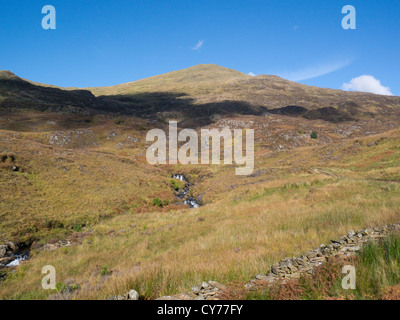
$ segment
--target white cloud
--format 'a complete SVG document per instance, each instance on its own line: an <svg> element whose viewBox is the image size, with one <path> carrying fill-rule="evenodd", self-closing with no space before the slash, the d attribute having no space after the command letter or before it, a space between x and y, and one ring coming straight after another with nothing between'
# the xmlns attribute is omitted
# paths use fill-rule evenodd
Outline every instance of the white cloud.
<svg viewBox="0 0 400 320"><path fill-rule="evenodd" d="M249 72L248 75L253 77L257 75L256 74L252 72Z"/></svg>
<svg viewBox="0 0 400 320"><path fill-rule="evenodd" d="M199 40L197 44L196 43L195 47L192 48L192 50L199 50L203 45L205 41L206 40Z"/></svg>
<svg viewBox="0 0 400 320"><path fill-rule="evenodd" d="M342 89L344 90L367 92L384 95L393 95L391 92L389 87L384 87L379 80L374 77L370 75L363 75L352 79L349 83L345 83L342 85Z"/></svg>
<svg viewBox="0 0 400 320"><path fill-rule="evenodd" d="M306 68L293 72L281 75L282 77L292 81L300 81L314 78L328 74L343 68L351 64L352 60L348 59L348 60L325 63Z"/></svg>

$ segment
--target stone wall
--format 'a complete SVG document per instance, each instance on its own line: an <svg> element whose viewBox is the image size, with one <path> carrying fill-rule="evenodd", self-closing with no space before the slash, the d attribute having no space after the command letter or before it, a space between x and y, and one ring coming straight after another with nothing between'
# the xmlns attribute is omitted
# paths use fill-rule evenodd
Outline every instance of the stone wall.
<svg viewBox="0 0 400 320"><path fill-rule="evenodd" d="M300 278L304 274L312 274L315 268L328 260L330 257L337 256L347 257L358 252L365 243L378 240L386 236L395 231L400 231L400 224L394 224L375 228L362 230L355 232L352 229L347 236L344 236L337 240L331 240L330 245L321 244L320 247L301 255L300 257L286 258L272 265L270 269L266 275L260 274L256 275L245 287L250 290L256 287L258 282L262 281L268 284L272 284L278 281Z"/></svg>
<svg viewBox="0 0 400 320"><path fill-rule="evenodd" d="M355 232L352 230L346 235L337 240L331 240L330 245L321 244L319 247L304 254L299 257L286 258L271 266L270 270L265 274L259 274L244 286L248 291L256 288L260 282L269 284L270 285L278 281L282 281L299 278L304 274L312 274L315 268L325 262L331 257L336 256L348 257L357 253L365 243L381 239L393 232L400 231L400 223L370 229L366 229ZM226 287L214 281L209 281L193 287L191 292L169 296L163 296L157 300L218 300L220 294L226 291Z"/></svg>

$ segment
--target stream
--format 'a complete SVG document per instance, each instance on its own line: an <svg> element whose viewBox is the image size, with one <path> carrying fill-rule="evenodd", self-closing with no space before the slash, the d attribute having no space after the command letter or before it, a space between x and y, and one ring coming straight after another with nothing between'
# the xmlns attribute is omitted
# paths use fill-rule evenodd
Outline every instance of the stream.
<svg viewBox="0 0 400 320"><path fill-rule="evenodd" d="M175 174L171 176L173 177L171 178L185 182L185 186L184 188L179 190L177 197L180 201L183 201L183 204L188 205L192 208L197 208L201 206L201 204L197 202L196 202L195 198L189 195L190 187L192 184L188 181L184 175L180 174Z"/></svg>
<svg viewBox="0 0 400 320"><path fill-rule="evenodd" d="M20 265L21 261L25 261L29 259L29 252L16 252L8 255L1 259L2 260L0 263L0 268L12 268Z"/></svg>
<svg viewBox="0 0 400 320"><path fill-rule="evenodd" d="M25 261L29 259L29 252L24 252L20 253L16 253L11 256L15 259L14 260L7 264L6 267L12 267L19 266L21 261Z"/></svg>

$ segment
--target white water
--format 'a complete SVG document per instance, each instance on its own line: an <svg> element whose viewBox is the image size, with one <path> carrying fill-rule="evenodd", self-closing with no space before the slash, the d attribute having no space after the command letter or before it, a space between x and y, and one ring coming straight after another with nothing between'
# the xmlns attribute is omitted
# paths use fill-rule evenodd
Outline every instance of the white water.
<svg viewBox="0 0 400 320"><path fill-rule="evenodd" d="M196 208L200 207L200 203L199 205L195 200L185 200L184 203L185 204L189 205L192 208Z"/></svg>
<svg viewBox="0 0 400 320"><path fill-rule="evenodd" d="M15 257L15 260L11 261L10 263L5 266L7 267L12 267L19 266L21 261L26 261L29 257L30 256L26 253L21 253L23 254L17 254L13 257Z"/></svg>
<svg viewBox="0 0 400 320"><path fill-rule="evenodd" d="M188 182L183 175L179 174L175 174L171 177L174 179L176 179L184 182Z"/></svg>

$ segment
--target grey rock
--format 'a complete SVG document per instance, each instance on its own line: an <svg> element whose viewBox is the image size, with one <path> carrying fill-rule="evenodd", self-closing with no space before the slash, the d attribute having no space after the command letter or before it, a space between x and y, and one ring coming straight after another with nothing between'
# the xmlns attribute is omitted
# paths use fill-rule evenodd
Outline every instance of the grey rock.
<svg viewBox="0 0 400 320"><path fill-rule="evenodd" d="M310 258L310 260L316 257L317 256L315 252L311 252L306 255L309 260Z"/></svg>
<svg viewBox="0 0 400 320"><path fill-rule="evenodd" d="M204 293L203 296L207 297L208 296L213 296L217 294L218 293L218 289L213 289L215 290L211 290Z"/></svg>
<svg viewBox="0 0 400 320"><path fill-rule="evenodd" d="M18 245L12 242L8 242L10 241L6 242L5 241L5 245L7 245L11 251L15 251L18 250Z"/></svg>
<svg viewBox="0 0 400 320"><path fill-rule="evenodd" d="M209 281L208 283L212 286L222 291L226 291L227 290L226 286L223 285L216 281Z"/></svg>
<svg viewBox="0 0 400 320"><path fill-rule="evenodd" d="M138 292L134 290L130 290L128 294L127 295L127 300L139 300L139 296L140 297Z"/></svg>
<svg viewBox="0 0 400 320"><path fill-rule="evenodd" d="M8 246L6 245L0 245L0 258L4 257L7 253L8 250Z"/></svg>
<svg viewBox="0 0 400 320"><path fill-rule="evenodd" d="M347 250L349 252L356 252L360 250L360 246L355 246L353 247L348 247Z"/></svg>
<svg viewBox="0 0 400 320"><path fill-rule="evenodd" d="M365 229L359 232L364 236L371 234L371 230L369 229Z"/></svg>
<svg viewBox="0 0 400 320"><path fill-rule="evenodd" d="M192 292L195 294L199 294L201 290L201 286L193 286L192 288Z"/></svg>

